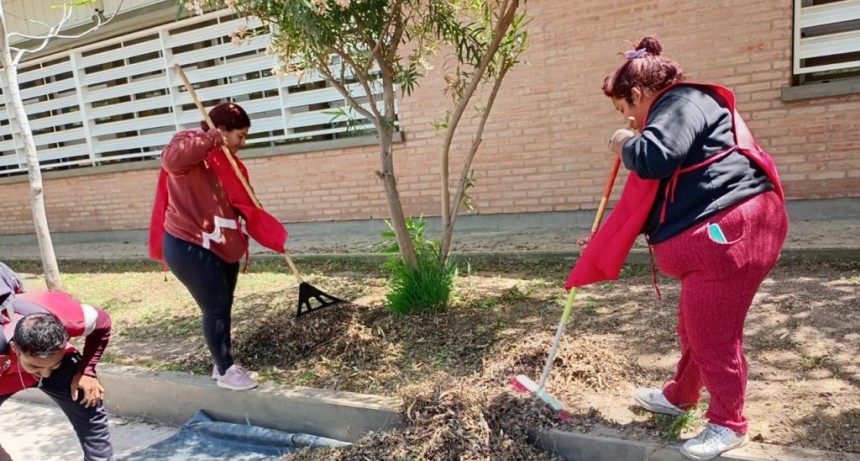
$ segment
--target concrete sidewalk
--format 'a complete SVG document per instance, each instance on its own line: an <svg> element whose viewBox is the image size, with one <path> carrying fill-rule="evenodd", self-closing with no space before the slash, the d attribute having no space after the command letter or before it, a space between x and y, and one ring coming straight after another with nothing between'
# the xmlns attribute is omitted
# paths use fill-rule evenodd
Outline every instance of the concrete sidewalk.
<svg viewBox="0 0 860 461"><path fill-rule="evenodd" d="M593 210L578 211L461 216L456 223L452 249L456 254L482 256L546 257L563 258L573 261L578 251L575 240L588 234L594 217ZM860 197L839 199L788 201L787 206L790 218L790 227L783 253L785 257L818 257L832 259L860 259ZM382 219L339 222L284 223L290 235L286 245L293 256L352 257L372 254L378 257L383 240L378 233L388 229ZM52 238L58 260L89 259L147 259L147 229L116 231L52 233ZM0 260L39 260L40 256L35 234L0 235ZM437 238L439 234L439 219L429 217L426 238ZM648 258L644 240L640 239L631 255L631 260ZM251 254L275 256L275 253L252 242Z"/></svg>
<svg viewBox="0 0 860 461"><path fill-rule="evenodd" d="M51 404L43 404L14 399L4 402L0 408L0 444L9 454L14 461L36 460L41 461L65 461L82 459L83 453L71 425L58 406ZM111 415L110 420L113 445L117 456L129 454L168 438L179 430L175 427L145 423Z"/></svg>

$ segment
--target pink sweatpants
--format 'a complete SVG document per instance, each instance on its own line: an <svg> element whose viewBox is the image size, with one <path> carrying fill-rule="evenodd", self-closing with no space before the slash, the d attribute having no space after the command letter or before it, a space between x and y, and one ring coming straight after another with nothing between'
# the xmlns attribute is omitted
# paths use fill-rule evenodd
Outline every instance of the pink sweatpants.
<svg viewBox="0 0 860 461"><path fill-rule="evenodd" d="M682 354L673 378L664 385L663 394L672 403L682 408L698 403L703 384L712 397L706 415L709 421L745 434L749 423L742 413L748 372L743 352L743 328L746 315L758 288L775 263L787 233L788 220L784 205L775 192L768 191L728 208L675 236L653 246L660 271L681 281L677 328ZM708 236L708 223L718 223L728 243L718 243Z"/></svg>

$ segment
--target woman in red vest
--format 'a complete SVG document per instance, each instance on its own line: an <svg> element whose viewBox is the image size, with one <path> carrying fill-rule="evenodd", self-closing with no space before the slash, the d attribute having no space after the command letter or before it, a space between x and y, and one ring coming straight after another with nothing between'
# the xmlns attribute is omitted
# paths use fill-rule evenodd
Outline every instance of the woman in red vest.
<svg viewBox="0 0 860 461"><path fill-rule="evenodd" d="M657 193L641 227L655 253L659 270L681 281L677 330L682 352L674 376L661 388L644 388L634 391L635 402L650 411L675 415L698 404L703 385L712 397L706 415L709 421L704 430L681 446L681 452L690 459L705 460L747 443L748 422L743 413L747 371L743 350L743 323L757 289L776 262L787 232L788 221L780 184L771 159L755 143L735 109L733 93L721 86L683 82L682 69L672 60L660 55L663 48L657 38L645 37L626 56L625 62L604 81L603 90L624 119L633 118L633 130L618 129L610 139L609 147L637 177L653 183Z"/></svg>
<svg viewBox="0 0 860 461"><path fill-rule="evenodd" d="M229 168L219 173L218 164L226 164L221 146L226 146L237 163L236 151L243 147L251 124L248 115L238 104L222 103L210 110L209 115L216 129L210 129L204 120L200 128L176 133L163 150L161 160L162 168L150 228L150 256L163 261L188 290L201 309L203 335L214 363L212 376L219 387L235 390L247 390L257 386L247 369L234 362L231 352L231 315L240 262L248 250L248 240L243 231L240 219L242 215L232 202L231 193L221 176L235 175Z"/></svg>

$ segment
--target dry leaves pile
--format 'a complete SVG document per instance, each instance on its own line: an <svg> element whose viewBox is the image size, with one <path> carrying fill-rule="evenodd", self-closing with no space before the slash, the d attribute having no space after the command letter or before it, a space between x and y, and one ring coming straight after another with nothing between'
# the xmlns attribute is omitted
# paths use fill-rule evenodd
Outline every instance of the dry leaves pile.
<svg viewBox="0 0 860 461"><path fill-rule="evenodd" d="M427 393L405 399L402 412L406 427L397 431L370 434L347 448L323 450L302 450L284 458L297 461L322 460L376 460L393 459L448 460L553 460L557 458L533 446L528 439L536 430L557 425L556 414L546 406L524 395L514 395L502 390L491 396L466 384L461 386L438 387Z"/></svg>
<svg viewBox="0 0 860 461"><path fill-rule="evenodd" d="M234 353L236 360L254 369L269 366L285 369L301 367L305 360L335 362L343 369L366 370L377 375L402 373L402 365L385 360L388 349L402 343L429 350L444 350L453 357L447 372L462 367L459 380L433 384L401 394L404 428L391 432L370 434L347 449L301 451L287 459L308 460L422 459L427 460L527 460L556 459L533 445L529 440L538 430L562 424L555 412L530 394L514 392L508 382L508 375L522 373L537 379L546 360L551 331L519 336L512 341L499 341L492 329L475 329L475 312L451 310L434 314L399 317L388 315L380 308L368 308L344 302L294 321L283 312L270 312L265 318L243 323L235 328ZM562 342L549 384L555 389L564 389L564 394L614 385L618 379L630 379L626 361L591 340L570 339ZM205 351L196 351L185 358L188 366L207 366ZM316 387L338 388L330 381ZM345 382L340 389L355 390ZM463 315L471 317L471 321L464 321Z"/></svg>

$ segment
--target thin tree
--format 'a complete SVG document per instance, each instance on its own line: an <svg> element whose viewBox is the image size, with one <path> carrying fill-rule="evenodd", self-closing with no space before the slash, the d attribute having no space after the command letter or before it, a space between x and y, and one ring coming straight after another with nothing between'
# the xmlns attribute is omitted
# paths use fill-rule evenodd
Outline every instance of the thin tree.
<svg viewBox="0 0 860 461"><path fill-rule="evenodd" d="M6 79L5 91L7 95L7 101L14 111L14 119L18 126L24 145L28 174L32 214L46 283L49 290L57 290L62 288L58 266L46 214L44 199L44 189L38 155L33 135L21 96L18 81L18 66L26 54L35 53L44 49L52 39L72 39L79 38L98 29L112 20L115 15L104 21L101 12L95 15L96 24L82 33L70 35L60 33L72 15L73 7L94 3L95 0L80 0L64 3L62 17L56 25L50 26L44 23L39 23L48 28L46 34L30 35L7 31L5 11L0 0L0 64L2 64ZM32 48L18 48L10 45L12 38L16 36L35 41L36 45ZM122 1L117 10L122 6Z"/></svg>
<svg viewBox="0 0 860 461"><path fill-rule="evenodd" d="M508 73L519 61L519 57L527 48L526 13L518 11L520 4L519 0L484 1L478 8L479 14L467 27L467 36L471 37L474 47L455 47L457 58L453 74L446 76L447 92L451 97L454 108L447 112L443 121L434 124L437 128L444 129L444 137L440 155L441 185L441 214L442 228L439 251L439 264L446 264L450 252L455 222L461 208L472 209L471 198L466 194L467 189L475 185L472 165L481 143L485 126L493 107L504 79ZM482 86L490 92L484 101L475 105L478 121L467 153L460 168L459 178L453 188L453 201L451 197L450 166L451 148L457 129L473 99L477 99Z"/></svg>
<svg viewBox="0 0 860 461"><path fill-rule="evenodd" d="M452 208L456 214L470 178L461 178L461 184L455 191L456 206L450 206L450 192L448 182L448 154L454 132L479 83L492 73L492 80L500 83L510 66L498 65L517 61L499 57L497 53L513 40L522 40L524 36L511 32L511 25L522 25L522 17L517 15L519 0L224 0L215 1L185 0L187 9L202 12L206 3L214 7L230 7L247 18L258 17L273 36L270 51L277 55L281 64L275 71L304 75L311 72L319 75L345 98L348 109L343 111L345 116L357 115L368 120L376 130L379 143L379 169L376 173L384 187L391 225L402 257L415 271L420 270L402 206L394 166L393 138L396 128L395 96L398 88L407 96L411 94L421 77L430 69L429 58L446 45L456 50L458 73L451 80L455 106L449 118L449 134L443 144L443 214L448 244L453 229ZM485 119L499 90L496 86L481 115ZM239 39L249 32L243 28L239 33ZM469 166L477 148L476 144L469 158ZM480 132L476 138L480 144Z"/></svg>

